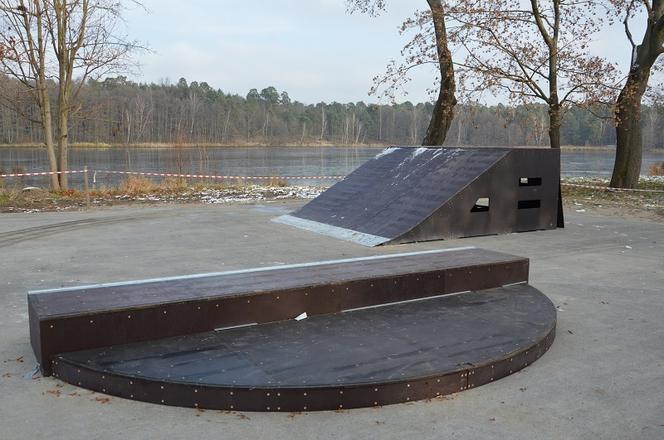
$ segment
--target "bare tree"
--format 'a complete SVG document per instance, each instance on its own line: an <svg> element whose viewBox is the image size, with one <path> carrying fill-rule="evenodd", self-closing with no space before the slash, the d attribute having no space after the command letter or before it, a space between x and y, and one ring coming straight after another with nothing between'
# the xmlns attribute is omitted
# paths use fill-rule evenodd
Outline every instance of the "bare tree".
<svg viewBox="0 0 664 440"><path fill-rule="evenodd" d="M4 25L0 39L4 51L13 54L3 65L6 72L18 79L35 92L35 98L41 108L41 120L52 171L60 171L59 182L52 181L53 189L67 189L69 118L78 110L77 99L82 88L88 80L125 70L129 67L129 54L140 46L135 42L127 41L120 29L123 4L115 0L35 0L31 2L0 0L0 20ZM47 82L50 77L57 83L57 164L54 164L55 154L53 143L52 117Z"/></svg>
<svg viewBox="0 0 664 440"><path fill-rule="evenodd" d="M442 145L454 118L454 108L457 102L455 94L456 89L451 51L448 46L448 37L445 19L446 15L446 4L440 0L427 0L429 8L427 11L416 11L412 17L405 20L400 28L402 33L415 29L416 33L402 50L403 59L401 63L393 61L388 65L386 72L383 76L374 78L374 85L370 93L377 93L378 89L385 86L385 94L394 102L396 90L403 90L403 85L409 81L409 71L415 67L434 62L437 66L439 76L439 87L430 122L422 143L424 145ZM386 0L347 0L347 8L350 13L358 11L374 16L385 10L386 6Z"/></svg>
<svg viewBox="0 0 664 440"><path fill-rule="evenodd" d="M637 186L641 169L642 147L641 107L643 96L647 89L652 70L658 58L664 51L664 0L609 0L623 19L624 31L631 45L632 53L627 79L616 101L615 117L616 121L616 156L610 186L625 188L633 188ZM643 11L646 18L646 25L645 32L640 44L636 43L630 28L630 23Z"/></svg>
<svg viewBox="0 0 664 440"><path fill-rule="evenodd" d="M563 110L570 105L590 106L608 99L615 83L616 68L600 58L588 55L587 48L594 33L598 30L599 20L592 10L596 7L595 1L581 0L531 0L527 3L517 0L470 0L449 12L461 30L454 34L456 43L462 46L467 55L461 66L460 76L466 93L473 95L489 91L497 95L506 95L512 103L526 104L540 100L548 106L549 120L549 141L552 148L560 148L560 129Z"/></svg>
<svg viewBox="0 0 664 440"><path fill-rule="evenodd" d="M3 27L0 31L0 61L3 73L18 80L38 105L40 112L40 117L37 122L42 125L50 170L57 173L58 167L54 144L51 104L48 87L48 80L49 76L47 63L48 35L44 6L40 1L21 1L0 0L0 21ZM54 173L51 177L51 187L56 190L60 188L58 176ZM14 105L16 101L3 95L3 103L15 109Z"/></svg>

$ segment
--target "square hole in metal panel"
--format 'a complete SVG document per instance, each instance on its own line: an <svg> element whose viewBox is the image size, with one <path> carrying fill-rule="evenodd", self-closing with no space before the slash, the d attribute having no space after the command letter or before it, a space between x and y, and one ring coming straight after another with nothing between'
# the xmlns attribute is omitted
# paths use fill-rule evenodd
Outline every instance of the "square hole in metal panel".
<svg viewBox="0 0 664 440"><path fill-rule="evenodd" d="M476 200L475 205L471 208L471 212L485 212L489 211L489 197L481 197Z"/></svg>

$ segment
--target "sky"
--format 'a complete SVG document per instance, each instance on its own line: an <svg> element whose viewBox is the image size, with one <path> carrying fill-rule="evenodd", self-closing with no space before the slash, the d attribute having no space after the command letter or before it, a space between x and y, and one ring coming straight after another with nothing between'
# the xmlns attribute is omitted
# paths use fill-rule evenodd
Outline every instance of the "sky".
<svg viewBox="0 0 664 440"><path fill-rule="evenodd" d="M270 86L287 91L292 99L306 103L325 102L379 102L376 96L367 96L374 76L381 74L391 59L398 59L401 48L408 39L408 35L399 35L398 28L402 21L416 9L426 7L424 0L388 0L388 11L377 18L361 14L347 15L344 0L255 0L250 2L236 0L144 0L145 9L134 7L124 13L128 36L149 47L151 52L139 55L140 70L129 76L134 80L144 82L178 81L180 77L209 84L226 92L244 95L252 88L261 89ZM628 64L630 49L621 27L614 27L599 34L590 49L591 53L608 57L624 68ZM416 71L407 88L408 94L397 100L421 102L429 99L426 91L433 83L436 72L426 65ZM634 33L640 36L637 28Z"/></svg>

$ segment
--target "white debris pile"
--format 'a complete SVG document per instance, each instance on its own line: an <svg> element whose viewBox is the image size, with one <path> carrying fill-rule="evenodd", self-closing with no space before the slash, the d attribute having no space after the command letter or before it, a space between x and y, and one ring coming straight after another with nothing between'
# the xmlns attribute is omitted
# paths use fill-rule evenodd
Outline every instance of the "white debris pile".
<svg viewBox="0 0 664 440"><path fill-rule="evenodd" d="M312 199L316 197L326 189L322 187L310 186L270 187L253 185L240 188L216 189L205 189L199 192L191 195L193 199L197 199L207 204L211 204L241 202L251 202L267 200L294 199Z"/></svg>
<svg viewBox="0 0 664 440"><path fill-rule="evenodd" d="M590 185L607 186L611 180L609 178L595 177L566 177L561 180L565 183L578 184ZM652 183L664 183L664 176L647 176L641 175L639 179L641 182Z"/></svg>

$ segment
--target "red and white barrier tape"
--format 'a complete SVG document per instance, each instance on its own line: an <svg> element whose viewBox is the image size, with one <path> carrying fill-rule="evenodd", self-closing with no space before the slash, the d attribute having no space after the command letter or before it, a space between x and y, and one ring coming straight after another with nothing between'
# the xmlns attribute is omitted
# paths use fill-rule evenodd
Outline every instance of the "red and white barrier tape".
<svg viewBox="0 0 664 440"><path fill-rule="evenodd" d="M146 176L169 177L194 178L213 179L221 179L228 180L232 179L239 180L269 180L273 179L292 180L319 180L323 179L336 180L342 179L346 176L335 175L313 176L256 176L222 175L187 174L173 173L144 172L124 171L100 170L88 170L88 173L93 173L93 175L105 173L106 174L137 175ZM58 174L71 174L84 173L84 170L71 170L69 171L47 172L17 173L0 174L0 178L9 177L44 176Z"/></svg>
<svg viewBox="0 0 664 440"><path fill-rule="evenodd" d="M67 170L69 171L46 172L19 173L0 174L0 178L9 177L14 177L35 176L53 175L68 174L73 174L84 173L84 170Z"/></svg>
<svg viewBox="0 0 664 440"><path fill-rule="evenodd" d="M146 176L171 177L216 179L266 180L274 179L291 180L307 180L324 179L337 180L342 179L346 176L335 176L331 175L323 176L250 176L228 175L213 175L191 174L166 173L148 172L116 171L95 170L95 173L99 174L103 173L110 174L137 175Z"/></svg>
<svg viewBox="0 0 664 440"><path fill-rule="evenodd" d="M590 189L607 191L612 192L639 192L660 193L664 193L664 190L646 189L639 189L619 188L615 188L602 186L592 185L586 185L567 183L561 183L562 186L566 186L573 187Z"/></svg>

